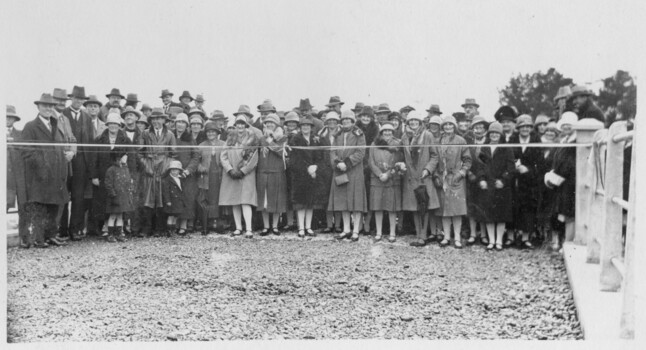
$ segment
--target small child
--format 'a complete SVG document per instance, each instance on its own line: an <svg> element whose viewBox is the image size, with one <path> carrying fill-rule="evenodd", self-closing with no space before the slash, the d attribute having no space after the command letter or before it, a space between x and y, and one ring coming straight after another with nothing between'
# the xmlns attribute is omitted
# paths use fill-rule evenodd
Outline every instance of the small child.
<svg viewBox="0 0 646 350"><path fill-rule="evenodd" d="M112 164L106 173L105 180L105 187L107 196L106 213L110 215L107 222L108 230L107 242L114 242L118 241L122 242L126 241L125 236L122 230L123 224L123 213L133 211L134 209L132 194L132 181L127 164L127 154L122 150L114 150L111 154Z"/></svg>
<svg viewBox="0 0 646 350"><path fill-rule="evenodd" d="M162 182L162 198L164 205L164 210L167 215L167 237L171 237L177 227L177 217L185 211L186 207L182 191L180 175L184 172L180 161L173 160L170 164L167 175Z"/></svg>

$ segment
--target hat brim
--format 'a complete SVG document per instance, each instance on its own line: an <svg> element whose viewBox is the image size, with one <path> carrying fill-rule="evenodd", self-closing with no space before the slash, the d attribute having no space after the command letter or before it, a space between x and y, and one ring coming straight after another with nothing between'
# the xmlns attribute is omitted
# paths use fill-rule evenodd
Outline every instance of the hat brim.
<svg viewBox="0 0 646 350"><path fill-rule="evenodd" d="M55 106L59 104L56 102L39 101L38 101L34 101L34 104L37 105L41 104L46 105L48 105Z"/></svg>
<svg viewBox="0 0 646 350"><path fill-rule="evenodd" d="M129 111L126 111L121 113L121 117L124 118L125 118L127 114L131 113L135 114L135 117L136 115L138 119L141 116L139 111L133 110Z"/></svg>
<svg viewBox="0 0 646 350"><path fill-rule="evenodd" d="M335 102L333 103L329 103L324 106L331 107L337 105L342 105L346 103L343 102Z"/></svg>
<svg viewBox="0 0 646 350"><path fill-rule="evenodd" d="M147 111L148 110L152 111L152 108L141 108L140 111L143 112Z"/></svg>
<svg viewBox="0 0 646 350"><path fill-rule="evenodd" d="M96 104L100 106L98 107L102 107L104 105L99 101L93 101L95 100L91 101L88 100L83 103L84 108L85 107L87 107L87 105L92 104Z"/></svg>
<svg viewBox="0 0 646 350"><path fill-rule="evenodd" d="M22 119L17 115L15 114L7 114L6 117L9 118L14 118L18 120L18 121Z"/></svg>
<svg viewBox="0 0 646 350"><path fill-rule="evenodd" d="M388 110L378 110L373 113L375 114L389 114L393 112L389 110Z"/></svg>
<svg viewBox="0 0 646 350"><path fill-rule="evenodd" d="M462 104L461 107L464 108L468 106L475 106L477 108L481 107L480 106L479 104L475 103L464 103L466 104Z"/></svg>
<svg viewBox="0 0 646 350"><path fill-rule="evenodd" d="M199 110L197 111L189 112L188 116L190 117L192 115L198 114L202 116L203 117L205 117L206 116L204 112Z"/></svg>
<svg viewBox="0 0 646 350"><path fill-rule="evenodd" d="M438 110L433 110L427 109L429 110L425 110L429 113L436 113L441 115L442 113L443 115L443 112Z"/></svg>
<svg viewBox="0 0 646 350"><path fill-rule="evenodd" d="M167 94L163 94L158 98L164 98L166 96L171 96L171 97L175 95L172 93L165 93Z"/></svg>
<svg viewBox="0 0 646 350"><path fill-rule="evenodd" d="M65 100L68 100L72 98L76 98L80 99L87 100L90 98L86 96L78 96L71 94L67 94L68 98ZM54 98L56 98L63 99L58 97L53 97Z"/></svg>
<svg viewBox="0 0 646 350"><path fill-rule="evenodd" d="M109 98L112 96L117 96L121 98L121 99L125 99L125 96L118 94L107 94L106 97Z"/></svg>
<svg viewBox="0 0 646 350"><path fill-rule="evenodd" d="M232 114L235 116L239 116L237 115L243 114L251 118L253 118L253 114L252 114L248 112L237 112Z"/></svg>
<svg viewBox="0 0 646 350"><path fill-rule="evenodd" d="M156 115L152 115L149 117L147 118L151 119L158 118L169 119L169 116L165 114L158 114Z"/></svg>

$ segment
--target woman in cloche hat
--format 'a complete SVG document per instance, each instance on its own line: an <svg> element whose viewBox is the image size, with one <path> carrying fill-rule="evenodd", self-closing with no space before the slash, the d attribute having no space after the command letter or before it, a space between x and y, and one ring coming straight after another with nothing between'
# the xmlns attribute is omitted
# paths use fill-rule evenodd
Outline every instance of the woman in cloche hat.
<svg viewBox="0 0 646 350"><path fill-rule="evenodd" d="M438 190L440 194L440 209L438 212L442 218L442 222L444 229L444 239L439 243L443 246L448 245L451 235L451 226L453 227L454 237L454 244L456 248L462 248L461 240L460 236L462 223L462 216L467 214L466 197L466 177L471 166L471 156L468 148L462 146L467 142L460 136L456 134L457 128L457 122L453 116L447 116L443 121L441 127L444 133L441 137L438 149L439 156L438 173L442 175L441 186Z"/></svg>
<svg viewBox="0 0 646 350"><path fill-rule="evenodd" d="M252 225L252 206L258 206L256 186L256 169L258 161L258 149L260 141L253 132L249 130L250 126L246 116L238 112L234 123L235 129L227 138L227 148L220 154L224 173L221 185L219 205L224 206L232 206L233 214L236 228L232 235L237 236L242 234L242 218L244 217L246 229L245 238L253 238Z"/></svg>
<svg viewBox="0 0 646 350"><path fill-rule="evenodd" d="M515 170L514 163L514 155L511 148L499 147L495 147L502 142L502 125L498 122L494 122L489 127L487 134L488 139L486 143L492 147L484 147L479 158L485 162L484 171L479 184L480 189L484 191L483 195L486 199L488 205L484 207L484 222L488 236L488 241L487 250L491 250L495 247L496 250L502 250L506 223L512 221L512 198L513 174Z"/></svg>

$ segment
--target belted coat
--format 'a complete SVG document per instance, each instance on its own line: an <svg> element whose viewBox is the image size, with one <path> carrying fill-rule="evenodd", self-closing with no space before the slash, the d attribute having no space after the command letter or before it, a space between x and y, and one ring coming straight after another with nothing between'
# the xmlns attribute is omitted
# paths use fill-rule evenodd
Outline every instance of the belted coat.
<svg viewBox="0 0 646 350"><path fill-rule="evenodd" d="M169 166L172 159L176 158L176 139L172 132L164 126L161 130L161 135L158 137L152 126L143 132L139 141L140 148L137 154L138 160L143 170L141 185L142 197L143 205L150 208L163 208L162 195L162 178ZM161 147L145 147L147 146L163 146Z"/></svg>

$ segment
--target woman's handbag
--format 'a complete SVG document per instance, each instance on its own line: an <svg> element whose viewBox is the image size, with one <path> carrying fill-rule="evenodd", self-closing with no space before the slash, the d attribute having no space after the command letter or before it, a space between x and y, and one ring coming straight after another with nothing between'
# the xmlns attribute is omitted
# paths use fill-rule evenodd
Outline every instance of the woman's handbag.
<svg viewBox="0 0 646 350"><path fill-rule="evenodd" d="M343 174L335 176L334 180L336 185L339 186L349 183L349 178L347 174L348 173L343 173Z"/></svg>

